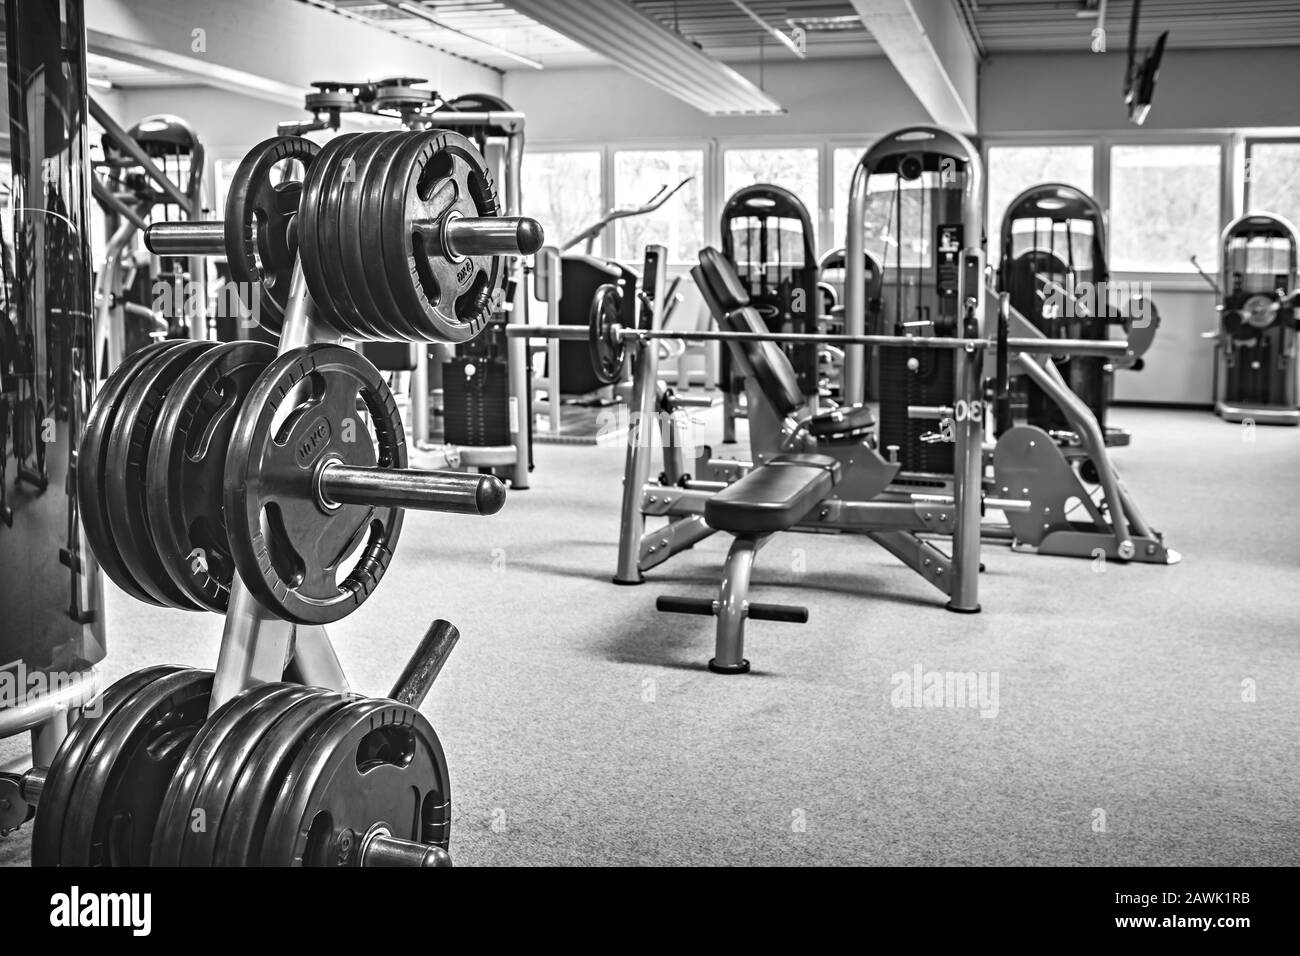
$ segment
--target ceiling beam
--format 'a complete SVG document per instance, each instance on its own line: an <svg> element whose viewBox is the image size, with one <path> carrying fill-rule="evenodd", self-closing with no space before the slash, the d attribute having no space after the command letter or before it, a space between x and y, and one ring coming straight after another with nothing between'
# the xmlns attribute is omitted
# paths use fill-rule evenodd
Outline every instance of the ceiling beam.
<svg viewBox="0 0 1300 956"><path fill-rule="evenodd" d="M963 133L976 132L978 57L956 6L948 0L852 0L853 5L867 28L936 124Z"/></svg>
<svg viewBox="0 0 1300 956"><path fill-rule="evenodd" d="M520 13L604 57L623 70L710 115L757 114L783 114L782 105L743 75L708 55L625 0L508 0L507 4Z"/></svg>
<svg viewBox="0 0 1300 956"><path fill-rule="evenodd" d="M192 82L300 108L313 80L366 80L395 75L426 77L435 89L452 95L469 92L500 92L500 72L402 36L360 18L343 16L325 4L292 0L97 0L86 7L88 49L92 52L179 75Z"/></svg>

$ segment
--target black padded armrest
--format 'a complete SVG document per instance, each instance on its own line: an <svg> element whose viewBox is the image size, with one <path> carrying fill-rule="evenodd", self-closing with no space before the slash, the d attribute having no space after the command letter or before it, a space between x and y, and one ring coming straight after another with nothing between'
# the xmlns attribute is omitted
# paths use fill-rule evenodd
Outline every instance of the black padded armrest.
<svg viewBox="0 0 1300 956"><path fill-rule="evenodd" d="M856 405L822 412L808 420L808 432L815 437L856 436L872 428L877 423L873 410L867 405Z"/></svg>

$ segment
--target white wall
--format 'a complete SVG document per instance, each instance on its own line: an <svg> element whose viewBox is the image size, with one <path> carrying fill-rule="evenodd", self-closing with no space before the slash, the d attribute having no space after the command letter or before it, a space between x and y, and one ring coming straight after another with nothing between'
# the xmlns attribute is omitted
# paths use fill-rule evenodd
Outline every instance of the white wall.
<svg viewBox="0 0 1300 956"><path fill-rule="evenodd" d="M1157 80L1152 108L1142 129L1156 131L1191 129L1235 129L1255 127L1300 127L1300 51L1292 48L1265 48L1245 50L1167 50ZM996 54L982 66L980 85L980 130L983 135L1023 131L1086 131L1131 130L1122 96L1126 56L1114 47L1110 53Z"/></svg>
<svg viewBox="0 0 1300 956"><path fill-rule="evenodd" d="M158 113L175 113L190 123L211 155L217 152L238 155L265 138L275 135L277 122L309 119L309 114L302 110L206 86L175 87L125 90L119 97L120 105L113 115L126 128L145 116Z"/></svg>
<svg viewBox="0 0 1300 956"><path fill-rule="evenodd" d="M762 136L858 136L888 132L897 127L927 120L927 114L886 58L876 57L851 60L770 61L763 70L763 85L788 111L778 116L712 117L615 67L513 72L506 74L502 93L507 102L527 115L528 141L535 143L580 142L612 142ZM759 76L758 64L742 64L735 68L757 83Z"/></svg>

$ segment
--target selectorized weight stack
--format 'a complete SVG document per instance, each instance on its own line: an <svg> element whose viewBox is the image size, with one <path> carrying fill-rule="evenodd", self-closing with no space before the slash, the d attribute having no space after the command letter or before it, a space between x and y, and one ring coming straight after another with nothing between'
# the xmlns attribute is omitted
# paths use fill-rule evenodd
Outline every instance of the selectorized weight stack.
<svg viewBox="0 0 1300 956"><path fill-rule="evenodd" d="M1122 297L1127 285L1112 286L1107 263L1106 228L1102 210L1094 199L1073 186L1048 182L1025 190L1009 204L1001 225L1001 259L997 272L998 288L1010 296L1010 305L1046 337L1091 340L1108 340L1110 326L1122 327L1130 353L1120 360L1088 356L1058 356L1055 361L1064 380L1095 416L1109 446L1129 445L1130 433L1106 423L1116 368L1140 370L1161 321L1153 301L1138 294ZM1051 433L1070 433L1070 425L1063 410L1046 391L1031 382L1021 382L1013 404L1023 405L1026 422ZM1012 426L1007 420L998 424L999 434Z"/></svg>
<svg viewBox="0 0 1300 956"><path fill-rule="evenodd" d="M533 253L542 239L535 220L499 217L493 184L473 143L452 131L430 130L337 137L323 150L289 136L255 146L236 172L223 223L159 223L145 239L157 254L225 254L235 274L250 280L246 302L281 329L280 349L260 343L162 342L133 353L109 378L91 410L80 446L77 492L90 546L113 581L138 599L167 607L225 612L226 622L216 671L164 666L129 674L90 703L50 765L10 779L11 787L36 808L32 856L37 865L446 865L450 819L449 777L441 744L418 708L459 636L446 621L435 621L387 699L352 694L322 627L352 612L374 592L393 557L405 508L489 516L504 504L504 486L493 476L409 470L403 425L381 373L340 339L466 342L478 333L501 293L508 256Z"/></svg>
<svg viewBox="0 0 1300 956"><path fill-rule="evenodd" d="M1227 421L1287 425L1300 425L1300 411L1297 407L1297 360L1300 356L1300 262L1297 251L1300 241L1294 226L1280 217L1265 213L1252 213L1234 220L1224 231L1221 242L1219 329L1206 335L1216 342L1215 412Z"/></svg>

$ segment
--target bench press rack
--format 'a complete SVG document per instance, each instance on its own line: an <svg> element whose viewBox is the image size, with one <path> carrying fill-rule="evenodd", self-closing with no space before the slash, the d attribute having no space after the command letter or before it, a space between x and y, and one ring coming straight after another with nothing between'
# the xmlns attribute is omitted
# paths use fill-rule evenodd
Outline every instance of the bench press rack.
<svg viewBox="0 0 1300 956"><path fill-rule="evenodd" d="M727 559L718 600L661 597L659 609L717 616L717 652L709 668L722 673L741 673L749 668L742 655L744 618L804 622L808 616L805 608L748 603L746 596L753 557L777 529L866 534L948 596L948 610L977 613L983 510L1025 511L1027 500L984 498L984 355L989 352L1022 355L1075 354L1117 356L1127 351L1124 343L1005 336L1006 304L1002 303L1003 342L976 335L933 337L851 334L833 335L730 330L682 332L659 329L655 290L665 286L666 249L652 245L646 249L644 303L653 313L647 330L598 325L595 309L591 326L510 326L506 333L513 336L598 341L613 349L626 347L631 353L633 381L615 584L640 584L646 571L721 529L737 535ZM652 432L666 413L671 420L664 434L676 434L689 403L659 389L657 340L673 338L689 342L769 343L796 342L850 346L866 345L951 350L955 357L954 407L910 407L911 418L942 420L944 428L930 440L953 440L957 464L952 496L918 495L878 501L900 466L882 458L862 440L824 448L812 441L816 454L796 455L824 415L844 415L846 409L805 417L784 428L781 453L745 462L700 456L689 474L680 445L665 439L663 479L651 483ZM781 487L792 489L787 504L747 497L741 481L774 465L805 469L805 483L790 472L781 472ZM966 296L967 331L983 329L981 295ZM720 305L701 272L708 249L694 275L716 316L734 312ZM768 405L757 379L745 371L751 409L757 412ZM934 536L952 537L951 555L942 553L929 539ZM806 498L807 491L836 485L845 478L837 493ZM646 516L667 517L669 524L647 532ZM755 491L774 485L753 477ZM982 269L971 266L968 275L981 275Z"/></svg>

